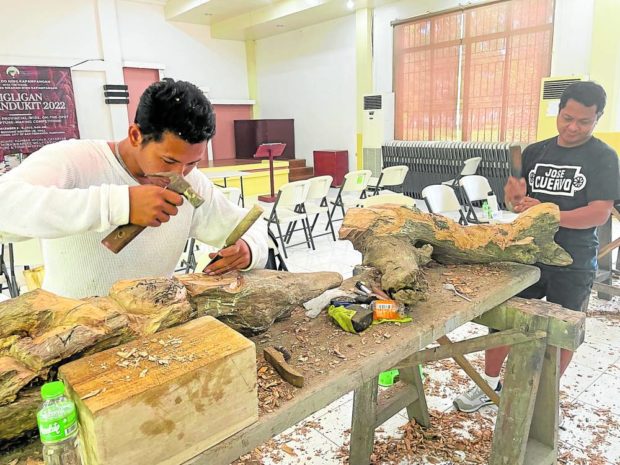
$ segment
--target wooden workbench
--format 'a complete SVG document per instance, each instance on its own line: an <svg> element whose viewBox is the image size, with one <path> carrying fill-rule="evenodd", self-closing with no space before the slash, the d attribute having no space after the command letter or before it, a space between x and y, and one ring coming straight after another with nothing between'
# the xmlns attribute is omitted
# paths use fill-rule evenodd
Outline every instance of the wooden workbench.
<svg viewBox="0 0 620 465"><path fill-rule="evenodd" d="M539 269L509 262L490 265L429 266L425 271L429 285L428 300L417 304L412 310L413 323L401 325L386 324L371 327L361 335L346 333L334 325L323 312L316 319L308 319L302 309L294 311L291 318L275 323L269 331L254 338L257 347L259 383L259 420L255 423L191 459L185 465L226 465L349 392L354 390L350 464L355 465L369 464L375 428L404 408L422 425L428 425L429 418L419 372L411 367L423 362L448 357L453 357L490 347L515 344L508 361L490 461L491 465L556 464L559 381L559 347L575 350L583 339L585 315L542 302L510 298L539 279ZM262 349L267 346L283 346L292 353L290 364L303 373L305 380L304 388L296 388L281 382L277 397L269 389L273 382L264 380L268 368L262 356ZM500 330L495 334L429 350L422 349L463 324L474 320ZM386 400L377 397L377 376L391 367L400 367L401 381ZM449 282L455 284L472 299L469 303L441 286Z"/></svg>
<svg viewBox="0 0 620 465"><path fill-rule="evenodd" d="M293 313L291 319L277 323L266 333L255 338L260 364L262 360L262 348L269 345L286 347L292 354L291 364L304 373L305 385L300 389L289 387L289 395L281 397L275 405L261 403L259 421L190 460L185 465L212 465L227 464L349 392L355 390L350 463L354 465L368 464L376 427L406 406L410 417L424 425L428 423L425 399L417 394L423 388L416 369L401 369L401 380L413 388L403 390L385 405L377 401L377 376L453 330L493 309L538 280L539 270L534 267L509 263L490 265L433 266L428 269L429 299L413 307L413 323L400 326L382 325L372 327L361 335L345 333L330 322L324 312L310 321L301 311ZM506 380L496 430L501 429L501 436L495 435L491 463L517 465L521 463L554 464L557 451L557 415L558 376L557 369L557 349L549 350L540 333L537 338L519 341L521 350L513 350L513 368L529 363L528 373L520 377L509 374ZM542 323L531 325L531 321L508 321L505 312L494 310L488 313L498 329L506 329L513 324L526 331L547 328ZM536 410L549 419L546 424L530 427L539 380L548 387L539 397L548 396L544 403L536 404ZM443 283L457 281L468 291L471 303L442 288ZM540 378L544 358L545 366L553 366ZM259 385L259 400L270 401L264 394ZM513 410L509 416L501 409L505 404ZM521 413L527 418L514 418L517 413ZM515 389L526 389L521 395ZM548 415L555 409L556 415Z"/></svg>

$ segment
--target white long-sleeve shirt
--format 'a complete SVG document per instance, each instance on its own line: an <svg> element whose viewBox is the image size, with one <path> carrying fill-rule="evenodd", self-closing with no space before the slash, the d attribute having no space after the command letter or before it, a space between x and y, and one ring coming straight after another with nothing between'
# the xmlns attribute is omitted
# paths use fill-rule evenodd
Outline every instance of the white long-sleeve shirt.
<svg viewBox="0 0 620 465"><path fill-rule="evenodd" d="M174 217L159 227L148 227L118 254L113 253L100 243L116 226L129 223L129 186L139 185L121 166L105 141L85 140L69 140L46 146L29 156L19 167L0 177L0 241L5 242L34 237L41 238L45 269L43 288L59 295L76 298L105 294L117 280L150 277L171 276L182 252L188 237L194 237L202 242L220 248L228 235L247 211L229 202L202 173L195 169L185 178L206 201L196 210L186 200ZM257 222L243 237L249 246L252 254L251 269L264 267L268 255L266 226Z"/></svg>

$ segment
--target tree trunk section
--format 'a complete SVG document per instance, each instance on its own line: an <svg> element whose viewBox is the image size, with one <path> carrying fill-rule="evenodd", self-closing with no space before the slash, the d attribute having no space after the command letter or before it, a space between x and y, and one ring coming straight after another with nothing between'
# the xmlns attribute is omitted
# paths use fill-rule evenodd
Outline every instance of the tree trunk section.
<svg viewBox="0 0 620 465"><path fill-rule="evenodd" d="M52 377L59 365L87 354L95 353L204 315L210 315L222 320L234 329L246 334L257 334L267 329L275 320L287 317L294 308L332 288L337 287L343 282L340 273L292 273L267 270L254 270L246 273L232 272L217 277L199 273L175 278L149 278L117 282L111 289L108 297L99 297L80 300L64 298L40 289L0 303L0 440L6 441L20 436L37 426L33 413L40 401L37 387L30 388Z"/></svg>
<svg viewBox="0 0 620 465"><path fill-rule="evenodd" d="M387 204L364 209L352 208L348 210L339 233L339 238L351 241L355 249L362 253L364 265L376 267L382 272L381 282L384 289L390 292L392 296L405 303L411 304L424 298L425 284L421 269L431 258L443 264L474 263L487 263L503 261L510 261L527 264L541 263L551 265L564 266L572 263L571 256L553 241L559 226L559 209L555 204L545 203L531 208L517 217L512 223L463 226L445 216L421 212L419 209Z"/></svg>

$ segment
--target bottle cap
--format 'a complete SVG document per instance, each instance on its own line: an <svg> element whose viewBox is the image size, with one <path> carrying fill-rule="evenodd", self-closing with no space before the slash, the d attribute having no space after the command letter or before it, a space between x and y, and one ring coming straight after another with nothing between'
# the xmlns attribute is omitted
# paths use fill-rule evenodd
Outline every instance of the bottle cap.
<svg viewBox="0 0 620 465"><path fill-rule="evenodd" d="M59 397L63 395L65 391L65 387L62 381L55 381L53 382L45 383L41 388L41 395L44 400L52 399Z"/></svg>

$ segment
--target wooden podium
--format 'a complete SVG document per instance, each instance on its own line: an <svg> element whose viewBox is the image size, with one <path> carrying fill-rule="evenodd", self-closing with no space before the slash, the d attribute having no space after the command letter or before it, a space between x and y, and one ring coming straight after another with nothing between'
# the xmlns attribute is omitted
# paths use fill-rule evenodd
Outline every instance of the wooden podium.
<svg viewBox="0 0 620 465"><path fill-rule="evenodd" d="M254 153L254 158L269 158L270 190L270 195L262 195L258 197L259 200L265 202L275 202L274 181L274 176L273 159L282 155L286 146L284 143L264 143L259 145L255 154Z"/></svg>

